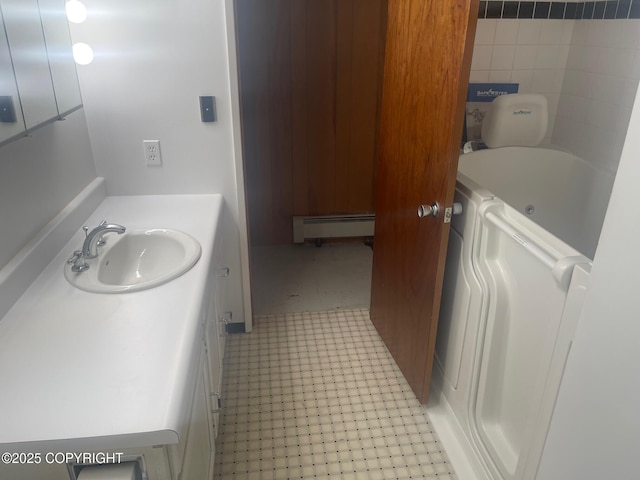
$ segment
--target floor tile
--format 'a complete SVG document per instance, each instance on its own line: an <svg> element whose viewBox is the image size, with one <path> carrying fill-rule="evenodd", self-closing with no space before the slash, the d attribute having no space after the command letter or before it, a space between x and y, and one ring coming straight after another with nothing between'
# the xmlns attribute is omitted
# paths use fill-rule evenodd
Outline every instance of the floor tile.
<svg viewBox="0 0 640 480"><path fill-rule="evenodd" d="M257 316L252 333L231 335L227 340L224 381L224 406L216 449L216 479L315 479L319 478L364 479L455 479L455 473L429 421L425 408L419 404L370 321L367 308Z"/></svg>

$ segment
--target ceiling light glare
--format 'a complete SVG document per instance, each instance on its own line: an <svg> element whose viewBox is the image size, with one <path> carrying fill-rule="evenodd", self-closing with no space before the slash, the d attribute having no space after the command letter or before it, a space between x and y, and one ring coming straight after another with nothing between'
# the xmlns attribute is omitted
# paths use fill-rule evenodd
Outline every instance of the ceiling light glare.
<svg viewBox="0 0 640 480"><path fill-rule="evenodd" d="M86 8L83 3L78 0L68 0L65 5L66 14L69 22L74 23L81 23L86 20L87 16L87 12Z"/></svg>
<svg viewBox="0 0 640 480"><path fill-rule="evenodd" d="M76 63L80 65L87 65L91 63L94 57L93 49L88 45L84 43L75 43L72 48L73 52L73 56Z"/></svg>

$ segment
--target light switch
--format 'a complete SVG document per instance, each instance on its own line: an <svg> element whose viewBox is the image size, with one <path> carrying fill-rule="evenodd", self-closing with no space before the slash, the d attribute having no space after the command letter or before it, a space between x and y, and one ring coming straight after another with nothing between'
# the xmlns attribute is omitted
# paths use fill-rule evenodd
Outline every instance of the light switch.
<svg viewBox="0 0 640 480"><path fill-rule="evenodd" d="M14 123L17 121L12 97L10 96L0 96L0 122L5 123Z"/></svg>
<svg viewBox="0 0 640 480"><path fill-rule="evenodd" d="M214 96L200 96L201 120L203 122L216 122L217 118L215 98Z"/></svg>

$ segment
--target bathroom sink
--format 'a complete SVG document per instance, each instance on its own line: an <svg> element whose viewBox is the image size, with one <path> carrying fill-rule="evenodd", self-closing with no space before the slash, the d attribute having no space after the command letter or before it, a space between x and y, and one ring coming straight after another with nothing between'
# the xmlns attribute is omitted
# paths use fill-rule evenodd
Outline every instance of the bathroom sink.
<svg viewBox="0 0 640 480"><path fill-rule="evenodd" d="M166 229L142 229L129 231L121 235L112 234L105 236L107 244L99 248L97 258L86 260L90 268L83 272L73 272L70 265L66 265L64 270L66 279L74 286L85 291L100 293L122 293L148 289L168 282L185 273L197 263L201 254L201 247L197 240L182 231Z"/></svg>

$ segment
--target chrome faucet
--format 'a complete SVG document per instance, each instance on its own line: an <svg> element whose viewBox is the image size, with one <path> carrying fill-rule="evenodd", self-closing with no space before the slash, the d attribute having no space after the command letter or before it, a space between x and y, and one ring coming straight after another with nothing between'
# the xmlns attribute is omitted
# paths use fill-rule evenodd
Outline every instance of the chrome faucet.
<svg viewBox="0 0 640 480"><path fill-rule="evenodd" d="M81 254L83 259L88 259L97 257L97 244L104 244L103 235L107 233L114 232L120 234L124 233L126 229L124 226L116 224L109 224L103 221L94 229L87 233L88 228L84 227L85 229L86 237L82 247Z"/></svg>

